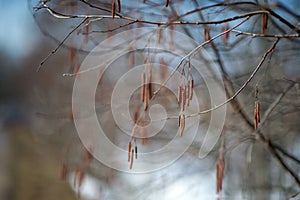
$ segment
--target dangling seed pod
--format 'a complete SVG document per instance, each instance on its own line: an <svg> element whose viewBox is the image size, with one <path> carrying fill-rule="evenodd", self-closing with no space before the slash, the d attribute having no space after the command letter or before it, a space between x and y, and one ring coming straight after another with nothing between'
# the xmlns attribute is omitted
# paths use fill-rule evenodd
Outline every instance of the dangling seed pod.
<svg viewBox="0 0 300 200"><path fill-rule="evenodd" d="M182 89L180 85L178 85L178 89L177 98L179 106L181 102L181 94L182 90L181 92Z"/></svg>
<svg viewBox="0 0 300 200"><path fill-rule="evenodd" d="M258 123L260 123L260 105L258 100L255 101L254 110L254 129L256 130L258 126Z"/></svg>
<svg viewBox="0 0 300 200"><path fill-rule="evenodd" d="M181 98L181 112L183 112L185 108L186 100L186 86L184 86L182 87Z"/></svg>
<svg viewBox="0 0 300 200"><path fill-rule="evenodd" d="M84 40L85 43L88 43L89 30L89 26L90 22L89 18L88 18L85 23L84 26L85 37Z"/></svg>
<svg viewBox="0 0 300 200"><path fill-rule="evenodd" d="M268 14L267 13L263 13L261 16L261 34L265 34L265 29L267 29L268 19Z"/></svg>
<svg viewBox="0 0 300 200"><path fill-rule="evenodd" d="M225 32L227 33L223 34L222 37L222 41L224 45L227 45L227 42L229 37L229 33L230 32L226 32L228 30L228 23L225 23L223 27L222 28L222 32Z"/></svg>
<svg viewBox="0 0 300 200"><path fill-rule="evenodd" d="M183 133L185 126L185 115L184 114L180 114L179 118L179 122L180 136L184 135L183 134Z"/></svg>
<svg viewBox="0 0 300 200"><path fill-rule="evenodd" d="M150 66L149 71L149 73L148 78L149 76L148 81L148 85L149 99L151 100L153 95L153 91L152 78L152 69L150 65L149 68Z"/></svg>
<svg viewBox="0 0 300 200"><path fill-rule="evenodd" d="M135 59L134 56L134 52L130 52L129 55L129 66L132 67L134 66Z"/></svg>
<svg viewBox="0 0 300 200"><path fill-rule="evenodd" d="M134 149L131 150L131 154L132 156L130 158L130 169L132 169L133 161L133 159L134 155L133 157L134 153Z"/></svg>
<svg viewBox="0 0 300 200"><path fill-rule="evenodd" d="M147 90L145 91L144 100L144 111L146 111L148 107L148 103Z"/></svg>
<svg viewBox="0 0 300 200"><path fill-rule="evenodd" d="M138 120L138 112L136 109L133 114L133 120L134 124L136 124Z"/></svg>
<svg viewBox="0 0 300 200"><path fill-rule="evenodd" d="M218 161L215 166L216 170L216 192L219 193L220 191L220 177L219 166Z"/></svg>
<svg viewBox="0 0 300 200"><path fill-rule="evenodd" d="M128 163L130 161L131 157L131 142L132 141L128 142Z"/></svg>
<svg viewBox="0 0 300 200"><path fill-rule="evenodd" d="M135 144L135 159L137 159L137 154L138 152L136 142Z"/></svg>
<svg viewBox="0 0 300 200"><path fill-rule="evenodd" d="M216 164L216 192L219 193L220 193L222 189L222 185L224 174L224 164L223 159L221 159L219 158Z"/></svg>
<svg viewBox="0 0 300 200"><path fill-rule="evenodd" d="M204 29L203 36L203 40L206 41L210 40L210 27L208 26L207 25Z"/></svg>
<svg viewBox="0 0 300 200"><path fill-rule="evenodd" d="M186 101L186 105L189 106L189 99L190 101L189 96L189 88L186 84L185 86L185 89L186 93L185 91L186 97L185 96Z"/></svg>
<svg viewBox="0 0 300 200"><path fill-rule="evenodd" d="M169 3L169 0L166 0L165 6L168 7Z"/></svg>
<svg viewBox="0 0 300 200"><path fill-rule="evenodd" d="M77 166L75 170L75 174L73 184L74 187L80 188L80 187L82 183L83 177L84 179L84 172L80 166Z"/></svg>
<svg viewBox="0 0 300 200"><path fill-rule="evenodd" d="M224 164L222 159L220 159L219 162L219 169L220 167L219 171L219 175L220 183L219 188L220 186L219 190L221 191L222 189L222 185L224 173L223 170L224 172Z"/></svg>
<svg viewBox="0 0 300 200"><path fill-rule="evenodd" d="M114 19L115 15L115 0L112 0L111 7L112 18Z"/></svg>

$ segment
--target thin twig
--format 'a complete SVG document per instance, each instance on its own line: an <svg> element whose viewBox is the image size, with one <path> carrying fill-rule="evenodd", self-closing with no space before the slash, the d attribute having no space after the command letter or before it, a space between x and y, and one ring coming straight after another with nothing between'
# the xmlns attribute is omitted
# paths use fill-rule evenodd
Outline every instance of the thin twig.
<svg viewBox="0 0 300 200"><path fill-rule="evenodd" d="M203 7L199 7L187 12L180 16L186 16L202 10L209 9L215 7L224 7L242 5L252 5L257 7L261 9L264 9L269 12L269 14L276 18L280 21L286 25L291 29L299 34L300 32L300 30L295 26L281 16L274 12L272 9L268 8L265 7L254 2L248 1L245 1L243 2L222 3L218 3L211 5Z"/></svg>
<svg viewBox="0 0 300 200"><path fill-rule="evenodd" d="M270 115L271 113L280 102L287 93L295 84L296 83L293 83L289 85L285 91L278 95L278 96L275 100L268 108L264 113L264 116L262 118L261 122L260 122L257 130L261 130L261 128L266 121ZM297 163L300 164L300 160L294 156L289 153L278 145L271 143L271 144L275 149L283 154Z"/></svg>
<svg viewBox="0 0 300 200"><path fill-rule="evenodd" d="M300 34L299 33L293 34L276 34L272 35L268 34L260 34L248 32L238 30L235 29L231 31L237 33L237 35L245 35L253 37L258 37L275 38L295 38L300 37Z"/></svg>
<svg viewBox="0 0 300 200"><path fill-rule="evenodd" d="M237 97L237 96L249 83L253 78L260 68L264 62L267 56L273 51L279 40L279 37L268 50L267 50L258 64L249 77L239 89L235 92L233 96L232 96L228 99L222 103L207 110L201 111L197 113L193 114L192 114L188 117L192 117L200 115L198 114L203 114L211 112L223 106L232 100Z"/></svg>
<svg viewBox="0 0 300 200"><path fill-rule="evenodd" d="M85 19L81 21L83 22L81 22L67 34L63 40L58 44L56 48L49 53L42 61L39 66L37 70L38 71L40 70L42 66L52 55L56 53L56 52L64 43L70 36L74 31L78 29L81 25L85 23L85 21L89 18L85 18Z"/></svg>
<svg viewBox="0 0 300 200"><path fill-rule="evenodd" d="M158 89L154 92L153 97L164 87L170 79L175 73L181 65L186 59L191 57L194 54L201 48L212 41L221 36L229 32L235 28L239 26L249 19L251 17L249 16L245 18L247 19L242 20L241 22L229 29L213 37L209 40L206 41L199 45L191 51L185 56L183 57L175 68L167 79L162 83Z"/></svg>
<svg viewBox="0 0 300 200"><path fill-rule="evenodd" d="M106 30L98 31L97 30L91 31L87 33L84 34L97 33L103 33L112 32L122 28L128 26L137 22L138 21L131 21L127 23L119 26L115 28Z"/></svg>
<svg viewBox="0 0 300 200"><path fill-rule="evenodd" d="M270 140L268 140L264 138L265 139L260 139L264 142L266 147L269 151L277 160L286 171L290 173L290 174L294 179L298 186L300 187L300 180L297 175L297 174L292 171L289 167L283 160L280 156L276 151L274 146L268 141Z"/></svg>
<svg viewBox="0 0 300 200"><path fill-rule="evenodd" d="M286 94L295 84L296 83L291 83L293 84L290 84L288 88L285 91L278 95L276 99L275 100L264 113L264 115L261 120L260 125L259 123L258 129L262 126L270 115L271 113L280 102L282 99Z"/></svg>
<svg viewBox="0 0 300 200"><path fill-rule="evenodd" d="M154 21L142 19L138 19L133 17L120 15L116 15L115 14L114 19L123 19L135 22L136 23L140 23L156 25L161 25L159 26L166 25L190 25L217 24L221 24L226 22L233 21L240 19L241 19L255 15L266 14L268 14L268 11L264 10L259 10L257 11L250 12L240 15L239 15L232 17L214 21L182 21L178 20L174 21L163 21L165 22ZM93 18L95 19L114 18L110 15L75 15L59 13L45 4L39 9L45 9L53 16L57 18Z"/></svg>

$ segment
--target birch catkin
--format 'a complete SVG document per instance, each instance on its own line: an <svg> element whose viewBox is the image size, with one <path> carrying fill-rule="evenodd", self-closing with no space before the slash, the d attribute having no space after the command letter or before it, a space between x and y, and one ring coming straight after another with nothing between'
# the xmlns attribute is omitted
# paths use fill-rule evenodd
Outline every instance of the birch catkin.
<svg viewBox="0 0 300 200"><path fill-rule="evenodd" d="M141 98L142 102L144 102L146 98L146 76L144 72L143 72L141 76L142 83L141 92Z"/></svg>
<svg viewBox="0 0 300 200"><path fill-rule="evenodd" d="M177 97L178 103L180 106L181 100L181 89L182 89L180 85L178 85L178 90Z"/></svg>
<svg viewBox="0 0 300 200"><path fill-rule="evenodd" d="M128 163L131 159L131 140L128 144Z"/></svg>
<svg viewBox="0 0 300 200"><path fill-rule="evenodd" d="M268 14L267 13L263 13L261 16L261 34L265 34L265 29L267 29L268 19Z"/></svg>
<svg viewBox="0 0 300 200"><path fill-rule="evenodd" d="M137 145L135 143L135 159L137 159L137 155L138 151L137 153L138 149L137 151Z"/></svg>
<svg viewBox="0 0 300 200"><path fill-rule="evenodd" d="M260 105L258 100L255 101L254 110L254 129L256 130L258 127L258 123L260 123Z"/></svg>
<svg viewBox="0 0 300 200"><path fill-rule="evenodd" d="M185 108L186 100L186 87L184 86L182 87L181 96L181 112L183 112Z"/></svg>
<svg viewBox="0 0 300 200"><path fill-rule="evenodd" d="M185 115L183 114L182 113L179 117L179 122L180 136L184 135L183 134L183 133L185 126Z"/></svg>
<svg viewBox="0 0 300 200"><path fill-rule="evenodd" d="M133 161L134 149L131 150L130 164L130 169L132 169Z"/></svg>
<svg viewBox="0 0 300 200"><path fill-rule="evenodd" d="M152 78L152 70L150 67L149 72L148 85L149 99L151 100L153 95L153 91Z"/></svg>
<svg viewBox="0 0 300 200"><path fill-rule="evenodd" d="M112 0L111 7L112 18L116 17L115 16L115 0Z"/></svg>

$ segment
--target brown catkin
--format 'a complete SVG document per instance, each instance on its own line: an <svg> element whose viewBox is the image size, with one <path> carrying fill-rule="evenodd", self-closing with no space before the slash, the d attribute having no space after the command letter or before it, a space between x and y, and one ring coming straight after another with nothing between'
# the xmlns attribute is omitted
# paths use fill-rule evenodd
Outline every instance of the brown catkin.
<svg viewBox="0 0 300 200"><path fill-rule="evenodd" d="M82 183L84 177L84 173L82 169L78 172L78 177L77 182L78 180L77 184L79 188L80 187Z"/></svg>
<svg viewBox="0 0 300 200"><path fill-rule="evenodd" d="M148 107L148 101L147 94L147 90L145 91L144 100L144 111L146 111Z"/></svg>
<svg viewBox="0 0 300 200"><path fill-rule="evenodd" d="M185 126L185 115L183 114L181 114L179 118L180 118L180 126L179 124L180 128L179 126L180 130L180 136L184 135L183 134L183 133Z"/></svg>
<svg viewBox="0 0 300 200"><path fill-rule="evenodd" d="M74 182L73 183L74 187L78 187L79 188L81 186L83 178L84 178L84 173L81 167L77 166L75 170Z"/></svg>
<svg viewBox="0 0 300 200"><path fill-rule="evenodd" d="M144 102L146 97L146 84L145 86L146 82L146 77L144 71L141 76L142 83L141 92L141 98L142 102Z"/></svg>
<svg viewBox="0 0 300 200"><path fill-rule="evenodd" d="M153 95L153 91L152 78L152 69L150 68L149 72L148 85L149 99L151 100Z"/></svg>
<svg viewBox="0 0 300 200"><path fill-rule="evenodd" d="M131 68L132 66L133 68L135 59L134 56L134 52L130 52L129 55L129 64Z"/></svg>
<svg viewBox="0 0 300 200"><path fill-rule="evenodd" d="M138 120L138 112L136 109L133 114L133 120L134 124L136 124Z"/></svg>
<svg viewBox="0 0 300 200"><path fill-rule="evenodd" d="M190 80L189 81L189 99L192 100L193 94L194 80L192 79Z"/></svg>
<svg viewBox="0 0 300 200"><path fill-rule="evenodd" d="M203 40L206 41L210 40L210 26L209 28L208 26L204 28L203 36Z"/></svg>
<svg viewBox="0 0 300 200"><path fill-rule="evenodd" d="M222 159L220 159L219 162L219 189L221 192L222 188L223 176L224 164Z"/></svg>
<svg viewBox="0 0 300 200"><path fill-rule="evenodd" d="M186 95L186 99L187 103L186 101L187 106L189 106L190 100L189 96L190 94L189 95L190 91L190 88L187 86L185 86Z"/></svg>
<svg viewBox="0 0 300 200"><path fill-rule="evenodd" d="M185 108L186 100L186 87L184 86L182 87L181 96L181 112L183 112Z"/></svg>
<svg viewBox="0 0 300 200"><path fill-rule="evenodd" d="M137 149L137 145L135 145L135 157L137 160L137 156L138 150Z"/></svg>
<svg viewBox="0 0 300 200"><path fill-rule="evenodd" d="M168 7L169 3L169 0L166 0L166 2L165 6Z"/></svg>
<svg viewBox="0 0 300 200"><path fill-rule="evenodd" d="M222 41L224 45L227 45L227 43L229 36L229 32L226 32L226 33L222 35ZM228 23L225 23L223 27L222 28L222 32L224 32L228 30Z"/></svg>
<svg viewBox="0 0 300 200"><path fill-rule="evenodd" d="M133 161L134 150L133 148L131 152L132 156L130 158L130 169L132 169Z"/></svg>
<svg viewBox="0 0 300 200"><path fill-rule="evenodd" d="M112 18L116 17L115 16L115 0L112 0L111 7Z"/></svg>
<svg viewBox="0 0 300 200"><path fill-rule="evenodd" d="M130 156L131 152L131 142L129 142L128 145L128 163L131 159L131 154Z"/></svg>
<svg viewBox="0 0 300 200"><path fill-rule="evenodd" d="M220 189L220 176L219 173L220 175L219 170L219 165L217 161L215 168L216 166L216 192L219 193Z"/></svg>
<svg viewBox="0 0 300 200"><path fill-rule="evenodd" d="M181 89L182 89L180 85L178 85L178 90L177 97L178 103L180 106L181 100Z"/></svg>
<svg viewBox="0 0 300 200"><path fill-rule="evenodd" d="M257 120L259 124L260 122L260 104L257 100L257 117L258 119Z"/></svg>
<svg viewBox="0 0 300 200"><path fill-rule="evenodd" d="M258 123L260 123L260 106L259 101L255 101L254 110L254 129L256 130L258 127Z"/></svg>
<svg viewBox="0 0 300 200"><path fill-rule="evenodd" d="M264 13L261 15L261 34L265 34L265 29L267 29L268 19L268 14Z"/></svg>
<svg viewBox="0 0 300 200"><path fill-rule="evenodd" d="M85 37L84 40L85 43L88 43L89 29L90 20L88 19L87 19L84 26Z"/></svg>

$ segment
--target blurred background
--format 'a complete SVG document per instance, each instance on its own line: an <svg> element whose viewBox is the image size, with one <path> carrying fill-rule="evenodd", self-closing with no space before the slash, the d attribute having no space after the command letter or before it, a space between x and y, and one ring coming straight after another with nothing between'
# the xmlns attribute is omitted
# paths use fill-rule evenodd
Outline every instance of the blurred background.
<svg viewBox="0 0 300 200"><path fill-rule="evenodd" d="M33 8L39 1L12 0L8 1L0 0L0 138L0 199L6 200L59 199L147 199L218 199L215 187L215 164L218 157L219 143L209 157L201 160L197 157L199 148L203 138L202 129L192 146L178 161L168 167L153 173L134 175L119 172L109 168L94 160L86 166L86 152L78 137L73 123L71 107L71 98L74 79L62 76L63 73L74 72L88 51L113 33L109 32L98 35L91 35L84 47L80 46L83 36L79 30L48 60L40 71L36 71L40 63L78 23L77 19L56 19L44 10L35 12ZM246 128L233 108L229 106L228 118L224 129L228 137L225 142L227 148L223 199L285 199L295 196L300 191L294 180L251 135L252 131ZM297 38L282 40L272 58L259 73L258 77L240 94L239 100L246 114L252 119L255 85L259 82L262 93L260 97L263 112L267 110L269 105L291 85L291 80L298 81L288 91L263 128L267 136L300 160L299 136L300 102L299 96L300 54L300 42ZM241 40L231 33L226 47L219 39L215 44L220 47L219 51L235 89L239 88L252 71L265 51L272 43L271 39L254 38L241 36ZM142 17L157 20L168 20L171 13L183 13L197 6L207 5L218 1L175 1L172 12L164 8L164 3L149 0L145 5L141 0L136 6L124 1L123 12L130 13L137 18ZM281 7L276 7L278 1L260 1L289 19L292 24L299 27L300 2L296 0L280 1ZM73 13L90 13L97 12L71 1L50 1L49 5L58 10ZM183 26L175 29L187 34L198 42L203 42L203 28ZM217 9L204 13L206 20L214 20L243 11L243 8L229 10L226 15ZM112 23L105 19L102 24L93 24L89 27L94 30L117 27L125 22ZM270 33L292 32L275 20L269 26ZM283 158L299 178L300 166L298 162ZM99 111L100 118L104 120L107 100L99 97L96 105L105 107ZM80 187L73 181L79 172L85 173ZM205 94L203 99L208 98L207 89L202 87L199 82L196 87ZM217 62L217 57L212 46L208 46L207 50ZM211 35L217 35L221 27L211 26ZM254 32L261 28L256 26L259 20L255 19L250 28ZM90 1L104 7L110 7L110 2ZM191 15L183 19L189 20L202 17ZM202 125L204 130L209 121L207 116ZM218 17L214 13L222 13Z"/></svg>
<svg viewBox="0 0 300 200"><path fill-rule="evenodd" d="M0 122L1 126L0 137L0 199L6 200L13 199L76 199L76 195L69 186L67 182L61 180L59 175L60 151L48 138L42 138L49 136L51 126L45 126L41 125L36 114L40 107L47 107L47 102L40 101L39 94L42 91L47 92L51 84L51 77L58 76L49 72L43 73L36 73L36 70L42 57L46 55L55 45L55 44L42 34L34 20L29 8L27 1L10 1L0 0L1 17L0 24L0 58L1 62L0 73Z"/></svg>

